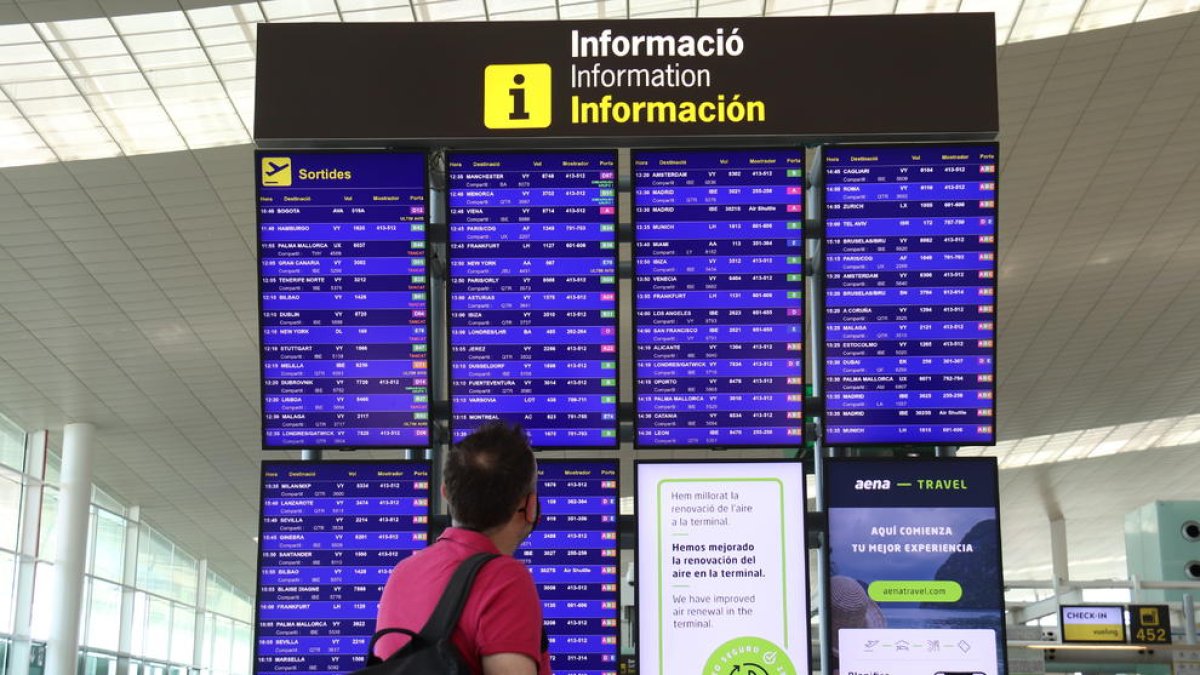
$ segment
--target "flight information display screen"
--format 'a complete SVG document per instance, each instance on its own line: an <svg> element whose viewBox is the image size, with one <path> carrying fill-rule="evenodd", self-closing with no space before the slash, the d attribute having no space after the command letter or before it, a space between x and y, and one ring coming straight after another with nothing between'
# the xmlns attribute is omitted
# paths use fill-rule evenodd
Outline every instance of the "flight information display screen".
<svg viewBox="0 0 1200 675"><path fill-rule="evenodd" d="M448 156L450 361L451 429L456 442L486 421L498 418L522 424L535 448L614 448L617 444L616 154L611 151L587 152L452 154Z"/></svg>
<svg viewBox="0 0 1200 675"><path fill-rule="evenodd" d="M429 524L430 466L428 462L379 462L327 461L319 462L264 462L262 475L255 661L255 675L302 672L311 675L340 675L363 667L383 588L395 564L427 545Z"/></svg>
<svg viewBox="0 0 1200 675"><path fill-rule="evenodd" d="M425 240L426 206L425 157L417 153L326 153L274 151L258 153L258 212L263 434L264 448L374 447L423 447L429 445L428 394L427 281Z"/></svg>
<svg viewBox="0 0 1200 675"><path fill-rule="evenodd" d="M552 671L557 675L617 675L619 646L618 465L617 460L569 461L540 460L538 492L542 516L538 526L515 553L529 566L543 604L544 623L550 646Z"/></svg>
<svg viewBox="0 0 1200 675"><path fill-rule="evenodd" d="M994 444L997 145L993 144L832 147L825 150L825 328L824 389L826 408L825 441L830 444Z"/></svg>
<svg viewBox="0 0 1200 675"><path fill-rule="evenodd" d="M802 444L804 380L803 329L804 244L802 228L804 195L803 149L703 151L647 151L634 153L636 444L641 447L715 446L731 447L790 446Z"/></svg>

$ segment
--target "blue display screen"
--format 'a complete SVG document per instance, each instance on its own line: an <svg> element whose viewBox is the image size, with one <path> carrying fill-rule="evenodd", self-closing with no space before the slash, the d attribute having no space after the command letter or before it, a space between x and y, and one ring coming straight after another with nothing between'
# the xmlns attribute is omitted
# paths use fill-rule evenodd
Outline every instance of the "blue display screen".
<svg viewBox="0 0 1200 675"><path fill-rule="evenodd" d="M650 151L634 153L636 441L640 447L716 446L740 447L800 445L803 439L804 354L803 278L805 249L803 237L804 153L802 149Z"/></svg>
<svg viewBox="0 0 1200 675"><path fill-rule="evenodd" d="M550 646L552 671L557 675L616 675L619 647L618 488L618 462L614 460L578 461L543 461L539 462L538 492L542 515L538 527L514 554L529 566L543 604L544 623Z"/></svg>
<svg viewBox="0 0 1200 675"><path fill-rule="evenodd" d="M454 441L460 440L483 423L496 418L521 424L536 448L614 448L617 443L617 330L615 152L597 152L452 154L448 156L450 363L451 424Z"/></svg>
<svg viewBox="0 0 1200 675"><path fill-rule="evenodd" d="M255 675L302 672L312 675L340 675L363 667L383 588L395 564L427 545L429 524L430 464L422 462L328 462L264 462L262 478L255 664Z"/></svg>
<svg viewBox="0 0 1200 675"><path fill-rule="evenodd" d="M375 153L361 154L272 151L258 153L258 234L260 285L260 327L264 448L372 447L429 446L427 353L427 282L425 238L426 215L425 160L423 154Z"/></svg>
<svg viewBox="0 0 1200 675"><path fill-rule="evenodd" d="M830 444L994 444L997 147L993 144L827 148L825 155L825 329L824 390L826 406L825 441Z"/></svg>

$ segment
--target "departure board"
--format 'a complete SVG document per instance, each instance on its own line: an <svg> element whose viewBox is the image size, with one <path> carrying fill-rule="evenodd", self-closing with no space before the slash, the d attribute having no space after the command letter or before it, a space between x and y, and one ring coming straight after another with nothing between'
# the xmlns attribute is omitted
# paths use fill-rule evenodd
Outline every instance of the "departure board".
<svg viewBox="0 0 1200 675"><path fill-rule="evenodd" d="M537 528L515 554L530 566L543 606L544 623L550 646L552 671L557 675L617 675L619 646L618 483L618 464L617 460L569 461L540 460L538 493L542 516Z"/></svg>
<svg viewBox="0 0 1200 675"><path fill-rule="evenodd" d="M497 418L522 425L535 448L615 448L617 444L617 346L615 152L592 152L452 154L448 156L450 364L451 430L456 442L485 422Z"/></svg>
<svg viewBox="0 0 1200 675"><path fill-rule="evenodd" d="M994 444L997 145L993 144L829 147L825 153L825 327L824 390L826 405L825 441L830 444Z"/></svg>
<svg viewBox="0 0 1200 675"><path fill-rule="evenodd" d="M804 242L803 238L804 152L801 148L760 150L652 151L634 153L635 250L636 444L641 447L715 446L726 447L795 446L802 443L804 379L803 329Z"/></svg>
<svg viewBox="0 0 1200 675"><path fill-rule="evenodd" d="M302 672L308 675L340 675L363 667L382 591L392 569L401 560L427 545L429 524L430 466L428 462L379 462L325 461L321 462L263 462L262 478L255 664L255 675Z"/></svg>
<svg viewBox="0 0 1200 675"><path fill-rule="evenodd" d="M425 158L417 153L330 153L272 151L257 153L263 448L376 447L423 447L429 445L428 394L427 282L425 238Z"/></svg>

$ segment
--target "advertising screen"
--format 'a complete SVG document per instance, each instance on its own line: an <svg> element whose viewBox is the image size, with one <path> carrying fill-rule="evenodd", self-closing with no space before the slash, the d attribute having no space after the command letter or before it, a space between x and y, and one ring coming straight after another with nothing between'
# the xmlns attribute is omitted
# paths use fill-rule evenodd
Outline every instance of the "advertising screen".
<svg viewBox="0 0 1200 675"><path fill-rule="evenodd" d="M331 153L272 151L256 153L257 180L263 433L263 448L376 447L423 447L429 445L427 357L426 186L423 153Z"/></svg>
<svg viewBox="0 0 1200 675"><path fill-rule="evenodd" d="M325 461L321 462L263 462L256 618L255 675L304 672L310 675L339 675L361 668L374 627L381 592L394 565L427 544L429 523L430 465L426 462L385 462Z"/></svg>
<svg viewBox="0 0 1200 675"><path fill-rule="evenodd" d="M994 440L997 172L997 145L971 145L907 145L864 147L830 147L825 150L825 442L834 445L904 444L993 444Z"/></svg>
<svg viewBox="0 0 1200 675"><path fill-rule="evenodd" d="M1060 621L1061 639L1063 643L1126 643L1125 616L1125 608L1120 606L1064 605L1060 607Z"/></svg>
<svg viewBox="0 0 1200 675"><path fill-rule="evenodd" d="M677 675L681 673L751 673L780 675L810 672L804 467L800 462L756 461L691 463L636 461L638 671L644 675Z"/></svg>
<svg viewBox="0 0 1200 675"><path fill-rule="evenodd" d="M803 303L804 243L803 236L804 152L799 149L634 152L634 247L636 444L640 447L718 446L725 447L799 446L803 441L804 341Z"/></svg>
<svg viewBox="0 0 1200 675"><path fill-rule="evenodd" d="M487 420L499 418L522 424L535 447L574 448L615 448L617 444L616 154L600 152L452 154L448 156L451 386L452 434L457 442Z"/></svg>
<svg viewBox="0 0 1200 675"><path fill-rule="evenodd" d="M828 620L832 642L832 665L843 673L887 672L893 675L926 675L937 672L965 672L993 675L1004 675L1004 607L996 461L992 458L941 458L934 460L888 460L826 459L824 479L828 520L829 592Z"/></svg>
<svg viewBox="0 0 1200 675"><path fill-rule="evenodd" d="M550 645L552 671L557 675L617 675L619 650L618 485L618 462L614 460L575 461L540 460L538 489L541 517L538 526L516 552L516 557L528 563L543 604L544 625Z"/></svg>

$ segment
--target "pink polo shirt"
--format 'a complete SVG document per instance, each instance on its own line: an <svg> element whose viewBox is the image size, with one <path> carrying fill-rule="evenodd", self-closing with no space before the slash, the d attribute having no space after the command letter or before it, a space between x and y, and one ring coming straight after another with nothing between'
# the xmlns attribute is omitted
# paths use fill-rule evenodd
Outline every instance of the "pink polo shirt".
<svg viewBox="0 0 1200 675"><path fill-rule="evenodd" d="M541 606L531 574L523 563L510 556L503 555L486 563L477 576L452 639L474 675L482 675L482 656L504 653L524 654L537 663L539 675L551 675L549 654L541 652L542 618ZM393 569L382 595L375 629L402 628L418 631L424 626L459 564L473 554L482 552L499 553L494 544L484 534L460 528L448 528L434 544L402 561ZM381 638L375 648L375 655L385 659L408 642L407 636L393 634Z"/></svg>

